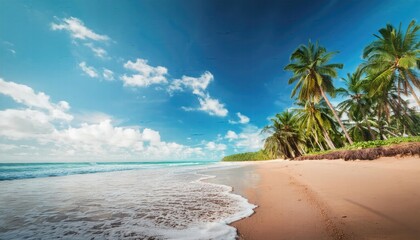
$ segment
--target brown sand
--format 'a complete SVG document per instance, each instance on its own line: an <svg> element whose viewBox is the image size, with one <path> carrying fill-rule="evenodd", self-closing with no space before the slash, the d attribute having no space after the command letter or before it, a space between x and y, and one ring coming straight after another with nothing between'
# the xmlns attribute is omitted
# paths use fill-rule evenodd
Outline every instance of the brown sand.
<svg viewBox="0 0 420 240"><path fill-rule="evenodd" d="M420 157L407 157L405 158L383 158L371 161L314 160L306 161L278 161L257 163L251 167L229 170L221 174L217 174L221 181L234 187L234 191L248 198L250 202L259 205L255 214L232 224L237 229L241 239L372 239L420 239Z"/></svg>

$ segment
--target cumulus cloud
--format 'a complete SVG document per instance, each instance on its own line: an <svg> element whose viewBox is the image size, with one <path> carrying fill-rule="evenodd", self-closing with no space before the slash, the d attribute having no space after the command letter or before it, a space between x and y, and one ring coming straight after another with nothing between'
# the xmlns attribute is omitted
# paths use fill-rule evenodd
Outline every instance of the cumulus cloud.
<svg viewBox="0 0 420 240"><path fill-rule="evenodd" d="M228 139L230 141L237 139L238 139L238 136L234 131L230 130L226 133L225 138Z"/></svg>
<svg viewBox="0 0 420 240"><path fill-rule="evenodd" d="M103 70L103 74L102 74L104 79L110 81L114 80L114 72L108 69L104 68Z"/></svg>
<svg viewBox="0 0 420 240"><path fill-rule="evenodd" d="M86 62L82 61L84 62L79 63L79 67L80 67L82 71L90 77L93 78L97 78L99 76L95 68L91 66L87 66Z"/></svg>
<svg viewBox="0 0 420 240"><path fill-rule="evenodd" d="M51 116L44 112L38 110L24 109L26 110L11 109L7 109L0 112L0 135L10 140L31 139L37 139L41 141L45 141L48 137L49 134L53 133L55 128L51 122L52 120Z"/></svg>
<svg viewBox="0 0 420 240"><path fill-rule="evenodd" d="M41 110L48 111L50 118L55 119L59 119L67 121L70 121L74 118L70 114L66 113L70 108L69 104L65 101L61 101L57 103L52 103L49 96L42 92L37 93L31 88L25 85L6 81L0 78L0 93L10 97L18 103L20 103L32 108L36 108Z"/></svg>
<svg viewBox="0 0 420 240"><path fill-rule="evenodd" d="M238 124L238 123L242 124L246 124L249 123L250 119L250 118L244 115L239 112L237 112L237 114L235 115L237 115L239 119L238 121L230 120L229 119L229 123L234 124Z"/></svg>
<svg viewBox="0 0 420 240"><path fill-rule="evenodd" d="M206 71L201 76L197 78L186 76L184 76L180 79L178 79L174 80L168 88L168 92L172 93L176 91L184 91L185 88L191 89L193 93L197 95L204 96L204 92L207 88L211 81L213 81L214 77L213 76L210 72Z"/></svg>
<svg viewBox="0 0 420 240"><path fill-rule="evenodd" d="M106 152L106 149L119 148L132 148L138 150L143 150L142 138L142 134L138 129L121 127L114 127L109 119L108 119L96 124L89 124L85 123L78 127L70 127L64 130L55 132L53 138L57 141L71 146L78 150L92 151L96 153L102 152Z"/></svg>
<svg viewBox="0 0 420 240"><path fill-rule="evenodd" d="M229 140L229 142L232 142L235 147L241 149L245 151L255 151L261 149L263 146L266 135L260 133L262 129L258 128L255 126L251 125L247 125L246 127L242 129L242 132L238 133L232 132L234 131L229 130L225 136L225 138Z"/></svg>
<svg viewBox="0 0 420 240"><path fill-rule="evenodd" d="M161 141L159 132L148 128L141 129L137 127L124 127L114 126L111 120L105 120L96 124L83 124L79 127L73 127L54 133L53 138L67 151L74 151L89 156L96 157L100 156L106 158L117 158L122 156L126 159L140 159L144 160L167 159L183 159L201 156L204 154L201 148L193 148L172 142L167 142Z"/></svg>
<svg viewBox="0 0 420 240"><path fill-rule="evenodd" d="M201 159L206 158L202 147L191 147L173 142L162 141L159 131L137 126L117 126L106 114L98 113L83 120L89 119L83 123L81 119L73 121L76 125L69 122L74 117L65 111L71 108L65 100L57 103L51 103L49 96L43 93L37 93L28 86L5 81L0 78L0 93L9 96L17 102L27 107L26 109L6 109L0 111L0 148L5 150L0 154L3 160L28 160L26 156L30 155L32 160L37 158L41 160L110 160L164 160ZM223 145L215 145L215 149L222 149Z"/></svg>
<svg viewBox="0 0 420 240"><path fill-rule="evenodd" d="M104 49L100 47L96 47L93 43L87 43L83 45L87 46L94 54L94 55L102 59L107 59L108 57L107 51Z"/></svg>
<svg viewBox="0 0 420 240"><path fill-rule="evenodd" d="M51 23L51 29L55 31L58 30L64 30L68 32L70 34L72 38L76 39L87 40L87 39L97 41L106 41L110 39L109 37L105 35L101 35L96 33L92 30L85 26L83 22L79 19L74 17L70 17L70 18L57 19L58 23Z"/></svg>
<svg viewBox="0 0 420 240"><path fill-rule="evenodd" d="M246 116L241 114L242 113L238 112L237 115L239 118L239 123L244 124L250 123L248 122L250 121L249 117Z"/></svg>
<svg viewBox="0 0 420 240"><path fill-rule="evenodd" d="M206 144L206 149L214 151L222 151L226 150L227 146L225 144L217 143L211 141Z"/></svg>
<svg viewBox="0 0 420 240"><path fill-rule="evenodd" d="M210 115L219 116L219 117L223 117L227 116L228 112L228 110L226 109L224 104L220 103L218 99L215 99L211 98L208 94L203 97L199 97L198 99L200 104L200 106L197 110L206 112Z"/></svg>
<svg viewBox="0 0 420 240"><path fill-rule="evenodd" d="M124 64L124 68L131 70L136 73L129 76L125 74L119 78L124 82L124 86L139 87L147 87L151 85L158 84L166 84L167 82L166 76L168 72L166 68L161 66L154 67L149 65L147 60L138 58L135 62L128 61Z"/></svg>
<svg viewBox="0 0 420 240"><path fill-rule="evenodd" d="M168 88L168 92L171 94L177 91L183 91L187 89L191 90L193 94L197 96L200 106L195 108L193 107L182 107L183 110L188 111L202 111L208 113L209 115L223 117L227 116L228 110L226 109L225 104L221 103L218 99L212 98L206 90L211 81L213 81L214 77L210 72L207 71L197 78L186 76L184 76L180 79L174 80Z"/></svg>

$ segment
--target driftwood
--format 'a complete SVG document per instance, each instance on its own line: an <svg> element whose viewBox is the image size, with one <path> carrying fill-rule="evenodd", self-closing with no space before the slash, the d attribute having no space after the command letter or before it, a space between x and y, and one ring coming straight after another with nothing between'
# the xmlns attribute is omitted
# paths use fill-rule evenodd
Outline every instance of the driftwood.
<svg viewBox="0 0 420 240"><path fill-rule="evenodd" d="M328 159L332 160L334 159L355 160L373 160L381 157L400 156L420 156L420 142L412 142L408 143L403 143L389 146L370 148L365 149L347 150L339 150L322 154L310 155L301 156L294 159L295 160L315 160Z"/></svg>

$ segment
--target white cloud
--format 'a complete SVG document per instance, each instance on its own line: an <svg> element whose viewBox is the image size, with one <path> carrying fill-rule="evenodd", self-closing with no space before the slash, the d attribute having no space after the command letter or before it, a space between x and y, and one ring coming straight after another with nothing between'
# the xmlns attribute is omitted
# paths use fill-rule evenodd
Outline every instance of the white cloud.
<svg viewBox="0 0 420 240"><path fill-rule="evenodd" d="M65 30L69 32L72 38L77 39L85 40L88 39L96 41L105 41L109 40L109 37L105 35L101 35L96 33L92 30L86 27L83 22L79 19L74 17L69 17L71 18L57 19L59 23L51 23L51 29L55 31L56 30Z"/></svg>
<svg viewBox="0 0 420 240"><path fill-rule="evenodd" d="M58 142L62 147L59 152L67 151L75 152L79 155L81 154L89 157L98 158L99 155L102 159L136 159L148 160L163 159L176 159L176 160L202 156L204 154L201 148L194 148L171 142L167 142L161 141L159 132L148 128L141 130L137 127L118 127L113 125L111 120L105 120L96 124L83 124L77 128L71 127L65 130L56 132L54 136L55 142Z"/></svg>
<svg viewBox="0 0 420 240"><path fill-rule="evenodd" d="M124 82L124 86L141 87L147 87L154 84L166 84L167 82L166 76L168 72L166 68L161 66L155 67L148 65L148 61L144 59L138 59L134 62L129 61L124 64L125 68L136 72L136 74L129 76L125 74L119 78Z"/></svg>
<svg viewBox="0 0 420 240"><path fill-rule="evenodd" d="M73 117L65 112L71 108L67 102L63 101L58 102L57 104L50 102L50 97L42 92L37 93L31 88L25 85L12 82L7 82L0 78L0 93L10 97L18 103L20 103L32 108L37 108L43 110L47 110L51 118L55 119L59 119L67 121L72 121Z"/></svg>
<svg viewBox="0 0 420 240"><path fill-rule="evenodd" d="M17 149L19 146L11 144L0 144L0 150L3 151L9 151L15 149Z"/></svg>
<svg viewBox="0 0 420 240"><path fill-rule="evenodd" d="M159 132L152 129L135 126L116 126L113 120L104 113L86 114L88 118L75 119L70 126L70 121L74 117L66 112L70 107L67 102L61 101L56 104L50 102L49 96L43 93L37 93L28 86L5 81L0 78L0 93L11 97L18 103L25 105L27 109L10 109L0 110L0 149L2 149L0 161L23 160L28 160L28 156L31 156L30 160L44 161L49 160L59 161L72 160L94 161L119 160L158 160L209 159L201 147L191 147L172 142L162 141ZM215 144L214 149L224 149L223 145ZM86 123L80 123L87 119Z"/></svg>
<svg viewBox="0 0 420 240"><path fill-rule="evenodd" d="M100 47L96 47L93 43L87 43L83 45L87 46L89 49L93 50L92 51L95 55L96 56L103 59L107 59L108 57L107 51L104 49Z"/></svg>
<svg viewBox="0 0 420 240"><path fill-rule="evenodd" d="M168 92L172 93L176 91L182 91L186 88L188 88L192 90L193 94L201 96L205 96L204 92L207 88L211 81L213 81L214 77L213 76L210 72L206 71L206 72L201 75L201 76L197 78L186 76L184 76L180 79L178 79L174 80L168 88Z"/></svg>
<svg viewBox="0 0 420 240"><path fill-rule="evenodd" d="M104 68L103 70L103 74L102 74L104 79L110 81L114 80L114 72L108 69Z"/></svg>
<svg viewBox="0 0 420 240"><path fill-rule="evenodd" d="M238 139L238 136L234 131L230 130L226 133L225 138L228 139L230 141L237 139Z"/></svg>
<svg viewBox="0 0 420 240"><path fill-rule="evenodd" d="M97 78L98 76L98 74L95 68L91 66L87 66L86 62L82 61L84 62L79 63L79 66L85 74L86 74L90 77L93 78Z"/></svg>
<svg viewBox="0 0 420 240"><path fill-rule="evenodd" d="M186 76L184 76L180 79L174 80L168 88L168 92L171 94L176 91L182 91L186 88L190 89L194 95L197 95L200 107L196 108L192 107L182 107L183 110L188 111L202 111L208 113L209 115L223 117L227 116L228 112L229 111L225 108L225 104L221 103L218 99L213 98L205 91L210 83L214 78L210 72L206 71L201 76L197 78Z"/></svg>
<svg viewBox="0 0 420 240"><path fill-rule="evenodd" d="M228 112L228 110L226 109L224 104L220 103L218 99L215 99L211 98L208 94L203 97L198 97L199 103L200 103L200 107L194 110L196 110L203 111L208 113L209 115L223 117L227 116Z"/></svg>
<svg viewBox="0 0 420 240"><path fill-rule="evenodd" d="M111 122L116 123L121 123L121 120L115 119L111 116L105 113L101 112L94 112L90 111L88 112L84 111L76 114L74 114L74 122L72 123L79 124L85 123L92 124L96 124L107 120L111 120Z"/></svg>
<svg viewBox="0 0 420 240"><path fill-rule="evenodd" d="M143 130L143 139L150 142L152 145L156 145L160 143L161 141L159 132L147 128Z"/></svg>
<svg viewBox="0 0 420 240"><path fill-rule="evenodd" d="M54 129L51 116L41 111L28 109L23 110L13 109L7 109L0 112L0 135L8 139L14 140L25 139L31 139L36 138L42 141L44 141L46 137L47 139L49 134L53 133Z"/></svg>
<svg viewBox="0 0 420 240"><path fill-rule="evenodd" d="M250 121L249 117L246 116L241 114L242 113L238 112L237 115L239 118L239 123L244 124L250 123L248 122Z"/></svg>
<svg viewBox="0 0 420 240"><path fill-rule="evenodd" d="M206 144L206 149L214 151L222 151L226 150L227 146L224 144L219 144L211 141Z"/></svg>
<svg viewBox="0 0 420 240"><path fill-rule="evenodd" d="M232 142L236 148L239 148L245 151L255 151L261 149L263 146L266 135L260 133L262 129L258 128L255 126L251 125L247 125L246 127L241 130L243 131L238 134L230 130L229 130L225 136L226 139L229 139L229 142Z"/></svg>
<svg viewBox="0 0 420 240"><path fill-rule="evenodd" d="M239 119L238 121L230 120L229 121L230 124L236 124L240 123L241 124L245 124L249 123L250 119L250 118L244 115L239 112L235 115L237 115Z"/></svg>
<svg viewBox="0 0 420 240"><path fill-rule="evenodd" d="M91 124L83 123L79 128L71 127L62 131L56 131L52 137L62 144L71 146L76 150L92 151L97 154L102 153L106 153L107 149L111 151L120 148L131 148L135 150L143 150L142 134L138 129L121 127L114 127L109 119L96 124Z"/></svg>

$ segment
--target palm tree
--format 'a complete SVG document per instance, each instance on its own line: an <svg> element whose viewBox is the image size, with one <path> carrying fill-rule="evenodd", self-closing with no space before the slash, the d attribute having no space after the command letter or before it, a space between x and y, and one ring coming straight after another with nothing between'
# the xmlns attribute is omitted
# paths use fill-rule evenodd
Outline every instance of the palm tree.
<svg viewBox="0 0 420 240"><path fill-rule="evenodd" d="M332 140L331 141L329 130L335 131L335 121L331 117L331 112L327 105L326 105L325 101L321 101L316 104L314 102L298 103L296 104L302 107L302 108L295 109L298 117L298 123L301 129L303 129L307 136L312 135L319 146L319 139L323 137L325 141L330 149L334 149L336 148ZM322 151L322 147L320 146L320 147Z"/></svg>
<svg viewBox="0 0 420 240"><path fill-rule="evenodd" d="M303 140L298 128L297 123L296 115L288 111L286 111L275 115L275 117L271 119L272 124L264 128L262 132L271 134L265 141L264 149L267 153L273 157L280 157L293 158L301 155L303 152L302 146Z"/></svg>
<svg viewBox="0 0 420 240"><path fill-rule="evenodd" d="M390 82L397 86L398 90L398 96L401 86L406 96L410 92L420 107L420 101L411 84L420 89L420 81L415 71L416 69L420 69L420 43L417 38L417 33L420 28L413 19L409 24L405 33L401 29L401 23L398 29L389 24L379 30L380 35L374 35L377 39L370 44L364 49L363 56L368 61L362 65L370 76L370 80L372 84L370 95L374 95L377 91L387 91Z"/></svg>
<svg viewBox="0 0 420 240"><path fill-rule="evenodd" d="M394 136L401 135L401 128L405 128L405 130L416 136L416 122L417 120L416 111L412 109L408 106L408 102L401 98L398 91L397 87L393 86L391 81L387 83L391 86L385 87L390 90L383 92L377 92L372 99L373 101L372 108L375 112L376 117L378 122L379 134L380 138L382 139L386 138L386 134Z"/></svg>
<svg viewBox="0 0 420 240"><path fill-rule="evenodd" d="M357 142L362 141L367 141L374 140L373 136L375 136L379 133L376 133L376 129L378 129L378 125L377 120L372 117L367 117L364 115L355 115L355 118L344 121L346 125L348 128L349 133L353 140Z"/></svg>
<svg viewBox="0 0 420 240"><path fill-rule="evenodd" d="M368 118L372 104L372 99L368 96L366 88L366 80L362 78L362 72L359 67L353 74L347 74L347 79L342 78L345 83L346 88L339 88L335 92L347 98L336 106L340 109L340 116L342 116L345 112L350 121L356 121L356 125L360 124L359 121L363 119L364 122L367 126L370 136L367 140L372 140L376 138L371 126L371 123ZM354 137L351 138L356 141Z"/></svg>
<svg viewBox="0 0 420 240"><path fill-rule="evenodd" d="M292 97L294 97L299 90L297 98L298 100L303 102L310 101L317 103L322 98L324 99L344 133L349 143L352 144L353 142L343 124L329 100L326 94L327 93L334 97L335 91L333 84L332 79L337 77L337 69L342 69L344 64L328 64L329 61L337 52L327 52L326 48L318 45L318 43L313 44L309 41L308 46L302 45L297 48L292 54L290 58L291 63L287 65L284 69L293 72L294 76L289 79L289 85L297 81L298 81L292 92Z"/></svg>

